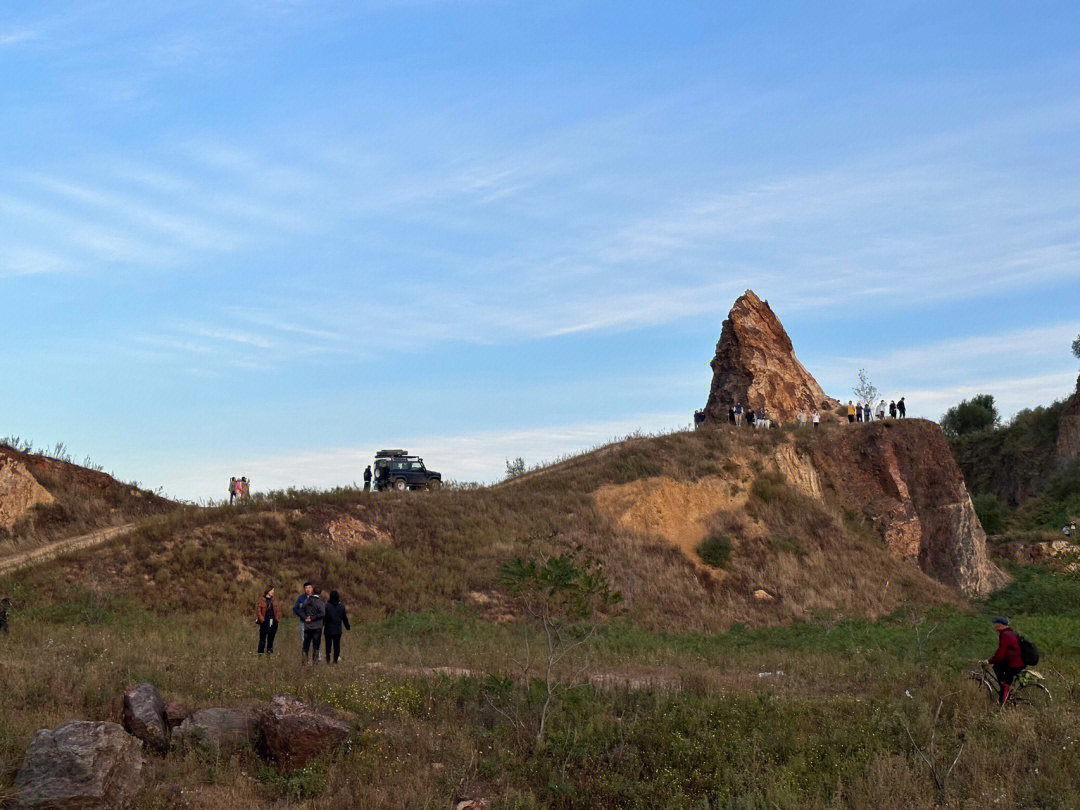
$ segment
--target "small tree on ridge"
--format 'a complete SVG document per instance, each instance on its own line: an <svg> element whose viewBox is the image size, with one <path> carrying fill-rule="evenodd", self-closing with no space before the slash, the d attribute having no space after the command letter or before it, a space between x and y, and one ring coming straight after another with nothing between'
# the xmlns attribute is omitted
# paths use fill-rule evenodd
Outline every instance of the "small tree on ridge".
<svg viewBox="0 0 1080 810"><path fill-rule="evenodd" d="M872 407L874 402L878 396L878 390L870 381L865 368L860 368L858 372L858 384L853 388L853 392L858 400L864 404Z"/></svg>

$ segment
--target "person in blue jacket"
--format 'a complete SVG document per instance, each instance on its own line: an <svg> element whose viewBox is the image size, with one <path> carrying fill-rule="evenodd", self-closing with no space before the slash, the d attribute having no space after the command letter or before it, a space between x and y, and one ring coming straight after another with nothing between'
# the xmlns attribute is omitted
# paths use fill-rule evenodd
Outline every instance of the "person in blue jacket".
<svg viewBox="0 0 1080 810"><path fill-rule="evenodd" d="M300 637L301 649L303 652L303 646L305 631L305 616L303 610L304 605L314 592L313 585L309 582L305 582L303 586L303 591L298 597L293 608L293 612L300 621Z"/></svg>

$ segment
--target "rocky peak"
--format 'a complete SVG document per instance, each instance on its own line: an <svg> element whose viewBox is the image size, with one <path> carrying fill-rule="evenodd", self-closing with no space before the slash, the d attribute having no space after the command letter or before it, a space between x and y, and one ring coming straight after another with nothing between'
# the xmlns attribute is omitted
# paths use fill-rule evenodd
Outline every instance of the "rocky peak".
<svg viewBox="0 0 1080 810"><path fill-rule="evenodd" d="M736 300L723 324L714 359L710 363L713 374L705 415L708 421L726 421L729 406L738 403L755 411L765 410L771 418L782 421L793 420L799 412L834 407L837 401L827 397L815 379L796 358L790 338L767 302L762 300L750 289Z"/></svg>
<svg viewBox="0 0 1080 810"><path fill-rule="evenodd" d="M1078 377L1076 391L1066 403L1060 419L1057 446L1057 455L1061 458L1067 460L1080 459L1080 377Z"/></svg>

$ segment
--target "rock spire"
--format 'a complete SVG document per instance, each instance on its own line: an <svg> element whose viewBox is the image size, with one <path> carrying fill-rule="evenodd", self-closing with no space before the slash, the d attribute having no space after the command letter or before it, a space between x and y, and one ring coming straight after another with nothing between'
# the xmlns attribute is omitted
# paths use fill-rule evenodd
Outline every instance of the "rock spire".
<svg viewBox="0 0 1080 810"><path fill-rule="evenodd" d="M711 365L713 376L705 412L707 421L727 421L728 407L737 403L758 412L764 409L773 420L791 421L802 411L822 410L836 406L837 401L828 397L814 378L796 358L790 338L767 302L762 300L750 289L736 300L723 324L721 333Z"/></svg>

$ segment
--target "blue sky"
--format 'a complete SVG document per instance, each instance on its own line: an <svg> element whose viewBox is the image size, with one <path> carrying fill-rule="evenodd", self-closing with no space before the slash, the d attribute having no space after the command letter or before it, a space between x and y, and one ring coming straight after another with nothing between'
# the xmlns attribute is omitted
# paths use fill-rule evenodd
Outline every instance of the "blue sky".
<svg viewBox="0 0 1080 810"><path fill-rule="evenodd" d="M452 479L491 480L518 454L531 464L630 433L678 428L705 399L709 362L728 307L746 287L768 299L792 335L799 357L832 395L847 397L862 366L886 396L906 395L911 413L937 419L948 405L977 392L994 393L1005 413L1067 395L1078 371L1068 347L1080 328L1080 17L1076 4L829 3L331 2L231 0L119 4L16 2L0 6L0 338L0 431L45 444L61 441L124 478L188 499L220 497L229 474L249 474L256 488L352 483L379 446L407 446Z"/></svg>

